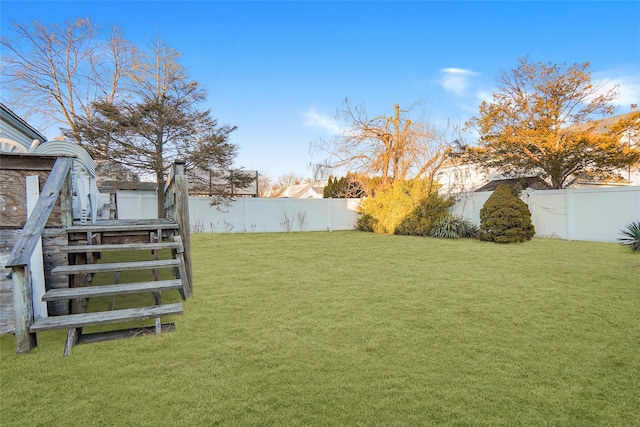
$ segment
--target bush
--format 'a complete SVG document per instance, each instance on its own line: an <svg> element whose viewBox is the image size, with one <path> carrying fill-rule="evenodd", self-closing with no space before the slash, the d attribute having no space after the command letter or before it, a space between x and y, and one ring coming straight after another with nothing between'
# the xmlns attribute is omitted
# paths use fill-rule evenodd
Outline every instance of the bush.
<svg viewBox="0 0 640 427"><path fill-rule="evenodd" d="M453 205L454 201L451 199L444 199L436 193L432 193L427 198L423 199L415 209L406 217L402 220L395 230L395 234L404 235L427 236L429 235L435 223L442 218L448 216L447 210Z"/></svg>
<svg viewBox="0 0 640 427"><path fill-rule="evenodd" d="M480 212L481 225L477 236L481 240L490 241L501 243L524 242L529 240L535 235L535 230L531 220L531 215L527 205L518 196L514 189L502 183L494 192L485 203Z"/></svg>
<svg viewBox="0 0 640 427"><path fill-rule="evenodd" d="M374 230L375 219L369 214L363 213L365 214L361 214L357 221L356 228L358 230L368 232L373 232Z"/></svg>
<svg viewBox="0 0 640 427"><path fill-rule="evenodd" d="M361 198L366 196L363 185L360 181L357 176L349 173L345 177L339 178L329 177L327 185L324 188L324 198Z"/></svg>
<svg viewBox="0 0 640 427"><path fill-rule="evenodd" d="M455 239L460 238L477 238L478 226L468 219L458 215L446 215L435 222L432 229L429 234L430 237Z"/></svg>
<svg viewBox="0 0 640 427"><path fill-rule="evenodd" d="M620 232L624 236L619 239L622 244L628 246L634 252L640 252L640 219L639 221L633 222Z"/></svg>
<svg viewBox="0 0 640 427"><path fill-rule="evenodd" d="M427 180L410 180L412 181L396 182L385 190L377 192L374 197L367 198L361 202L360 212L361 216L357 224L357 230L372 231L383 234L428 235L434 220L446 214L446 210L452 205L453 201L445 200L438 196L433 186Z"/></svg>

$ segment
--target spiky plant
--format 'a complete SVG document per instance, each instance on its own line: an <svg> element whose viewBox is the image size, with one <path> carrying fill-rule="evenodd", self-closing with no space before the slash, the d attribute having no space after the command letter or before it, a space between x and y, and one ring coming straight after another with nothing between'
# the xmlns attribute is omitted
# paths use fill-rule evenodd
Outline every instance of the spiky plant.
<svg viewBox="0 0 640 427"><path fill-rule="evenodd" d="M631 247L629 248L634 252L640 252L640 220L630 223L625 229L621 230L622 237L618 239L621 244Z"/></svg>
<svg viewBox="0 0 640 427"><path fill-rule="evenodd" d="M478 227L468 219L458 215L447 215L437 220L429 235L432 237L453 239L462 238L475 238L478 231Z"/></svg>

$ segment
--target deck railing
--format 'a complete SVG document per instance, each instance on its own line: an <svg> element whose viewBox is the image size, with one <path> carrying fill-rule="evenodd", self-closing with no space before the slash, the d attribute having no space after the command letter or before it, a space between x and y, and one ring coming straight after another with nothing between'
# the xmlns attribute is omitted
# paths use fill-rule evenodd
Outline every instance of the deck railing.
<svg viewBox="0 0 640 427"><path fill-rule="evenodd" d="M177 161L173 164L169 178L165 187L165 218L173 220L178 224L178 229L182 242L184 250L184 259L188 285L184 290L184 295L185 299L190 297L193 287L192 276L190 242L189 204L188 199L188 179L185 173L185 163Z"/></svg>

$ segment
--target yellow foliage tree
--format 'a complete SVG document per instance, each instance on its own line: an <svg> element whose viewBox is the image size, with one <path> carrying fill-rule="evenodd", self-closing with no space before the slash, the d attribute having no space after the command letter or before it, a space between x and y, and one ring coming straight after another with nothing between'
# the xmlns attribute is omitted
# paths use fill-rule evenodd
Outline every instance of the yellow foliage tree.
<svg viewBox="0 0 640 427"><path fill-rule="evenodd" d="M502 74L498 91L493 94L493 101L481 103L479 116L472 118L468 124L476 129L480 135L479 147L470 149L470 158L506 175L536 174L549 181L552 188L563 188L578 178L605 179L615 177L621 170L640 163L640 152L637 145L627 144L621 136L633 132L637 135L640 124L640 114L625 115L613 128L600 129L593 115L611 115L615 108L609 103L618 96L617 86L606 90L603 83L592 84L588 62L569 66L531 62L528 58L522 58L514 70Z"/></svg>

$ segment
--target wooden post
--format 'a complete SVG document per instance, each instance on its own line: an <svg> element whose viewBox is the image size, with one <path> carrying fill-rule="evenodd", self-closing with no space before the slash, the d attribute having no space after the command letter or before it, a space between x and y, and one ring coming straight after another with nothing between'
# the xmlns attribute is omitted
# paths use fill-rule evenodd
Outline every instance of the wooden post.
<svg viewBox="0 0 640 427"><path fill-rule="evenodd" d="M190 297L192 290L192 275L190 251L190 228L189 217L188 194L188 188L187 175L175 176L176 182L176 202L175 221L177 222L184 249L184 255L187 279L189 285L185 292L185 299Z"/></svg>
<svg viewBox="0 0 640 427"><path fill-rule="evenodd" d="M45 292L45 282L44 263L42 247L42 238L40 238L31 256L29 264L32 288L32 301L34 318L48 317L47 307L47 303L41 300ZM27 218L31 215L39 197L39 177L36 175L26 176L26 186Z"/></svg>
<svg viewBox="0 0 640 427"><path fill-rule="evenodd" d="M61 224L65 228L73 226L72 197L72 179L71 168L68 172L65 180L60 191Z"/></svg>
<svg viewBox="0 0 640 427"><path fill-rule="evenodd" d="M193 287L191 262L190 255L190 233L188 189L188 178L185 174L184 162L177 161L173 164L171 176L169 180L168 189L166 193L165 200L166 205L169 206L169 216L177 223L184 250L184 260L186 272L187 285L183 290L183 296L186 300L191 296Z"/></svg>
<svg viewBox="0 0 640 427"><path fill-rule="evenodd" d="M18 354L27 353L37 345L36 333L29 333L29 328L33 321L33 310L31 280L28 265L21 265L12 267L13 299L15 328L16 350Z"/></svg>

